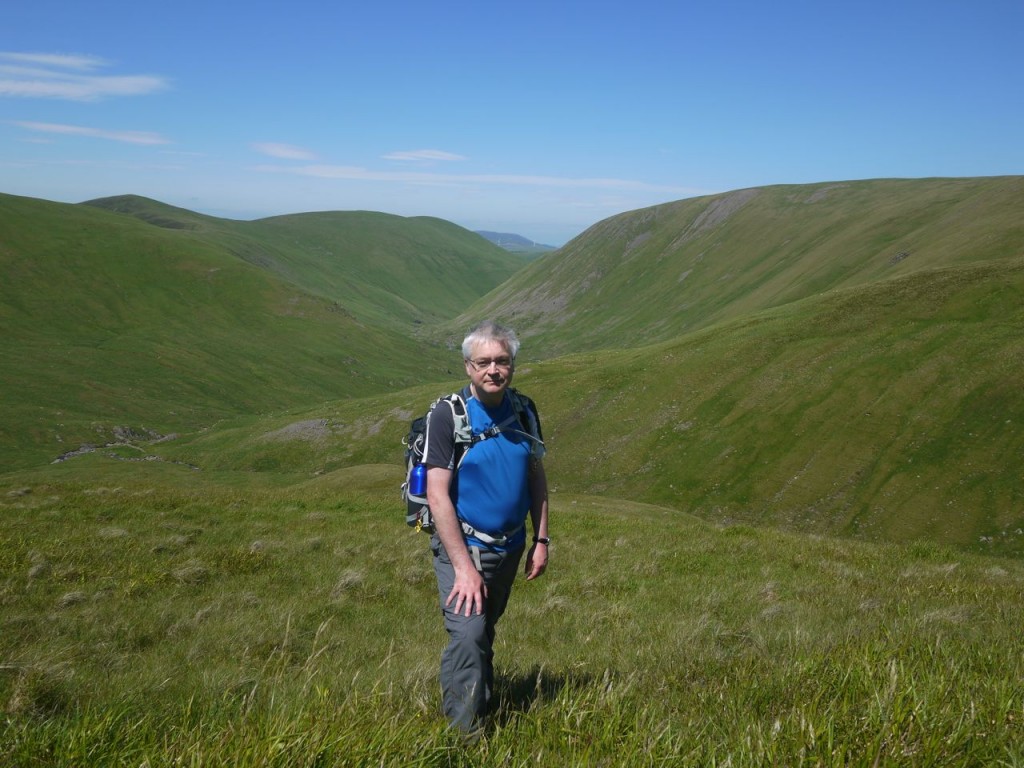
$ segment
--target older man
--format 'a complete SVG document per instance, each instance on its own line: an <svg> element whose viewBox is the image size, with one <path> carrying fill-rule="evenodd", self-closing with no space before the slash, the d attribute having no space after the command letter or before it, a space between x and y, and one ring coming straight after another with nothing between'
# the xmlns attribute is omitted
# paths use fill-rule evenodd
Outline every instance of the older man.
<svg viewBox="0 0 1024 768"><path fill-rule="evenodd" d="M548 560L548 502L547 481L542 461L544 450L538 413L531 399L510 388L519 344L514 330L486 321L466 335L462 348L469 385L462 391L474 439L468 448L459 445L454 436L454 416L448 407L432 411L425 451L427 470L427 495L435 530L431 542L443 616L450 641L441 658L440 678L444 711L450 724L468 733L479 732L492 695L494 629L506 606L526 545L526 518L532 521L532 543L526 556L525 574L528 581L544 573Z"/></svg>

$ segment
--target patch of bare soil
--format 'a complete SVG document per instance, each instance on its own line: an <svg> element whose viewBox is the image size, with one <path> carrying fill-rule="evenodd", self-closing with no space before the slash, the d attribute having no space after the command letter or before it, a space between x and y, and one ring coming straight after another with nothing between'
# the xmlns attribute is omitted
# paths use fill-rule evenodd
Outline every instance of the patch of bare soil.
<svg viewBox="0 0 1024 768"><path fill-rule="evenodd" d="M279 441L286 441L299 440L311 442L316 442L327 439L334 435L335 431L327 419L312 419L293 423L274 431L266 433L262 436L264 440Z"/></svg>

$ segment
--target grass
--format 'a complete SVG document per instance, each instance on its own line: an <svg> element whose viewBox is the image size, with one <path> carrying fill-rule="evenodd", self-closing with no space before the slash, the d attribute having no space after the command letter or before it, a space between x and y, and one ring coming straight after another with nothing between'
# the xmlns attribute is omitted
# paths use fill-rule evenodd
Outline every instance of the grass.
<svg viewBox="0 0 1024 768"><path fill-rule="evenodd" d="M612 219L506 284L474 307L507 315L528 332L516 382L542 405L553 489L552 567L540 582L520 584L499 630L497 709L484 739L465 746L443 726L436 677L443 636L425 539L403 526L399 437L433 397L458 383L458 354L439 325L398 332L425 315L410 297L438 296L468 257L464 235L443 221L311 214L238 226L132 197L104 203L123 214L0 196L0 232L9 279L0 286L4 419L0 432L0 764L20 766L341 765L776 765L865 766L1024 765L1024 657L1020 635L1024 565L1021 404L1015 384L1022 357L1020 178L781 187L661 206ZM496 261L437 313L452 316L504 268ZM54 465L48 462L85 442L97 448ZM417 269L389 261L406 248Z"/></svg>
<svg viewBox="0 0 1024 768"><path fill-rule="evenodd" d="M457 322L496 314L511 318L529 335L527 347L546 358L596 349L611 350L668 341L720 323L796 302L828 291L870 285L919 271L1024 255L1024 233L1019 214L1024 197L1024 176L964 179L897 179L764 187L673 202L604 219L559 250L557 257L530 265L472 305Z"/></svg>
<svg viewBox="0 0 1024 768"><path fill-rule="evenodd" d="M798 532L848 536L875 541L928 539L966 549L1009 555L1024 554L1024 479L1018 469L1024 453L1024 403L1016 391L1014 373L1023 355L1024 264L1018 259L920 273L871 287L838 291L649 347L575 355L541 363L522 362L515 383L541 404L551 480L560 491L632 499L676 509L711 521L769 525ZM374 464L395 467L401 460L400 442L410 422L437 394L462 386L456 377L448 381L219 422L216 427L144 448L151 455L212 470L298 482L340 469Z"/></svg>
<svg viewBox="0 0 1024 768"><path fill-rule="evenodd" d="M551 571L537 583L520 582L498 635L498 708L485 739L466 748L443 727L436 681L437 659L444 642L424 537L404 528L390 473L344 471L286 488L205 477L175 489L168 480L169 468L146 465L122 474L118 486L97 486L70 479L31 486L9 481L2 491L0 698L5 714L0 760L10 765L525 765L539 762L572 765L1020 765L1024 759L1024 664L1019 633L1024 567L1017 561L970 555L929 543L878 545L778 533L741 526L716 527L662 508L560 493L553 496L554 542ZM113 460L89 456L97 473Z"/></svg>
<svg viewBox="0 0 1024 768"><path fill-rule="evenodd" d="M311 293L273 269L245 261L220 240L242 224L206 219L205 229L168 229L89 207L61 205L0 194L0 262L6 278L0 286L0 315L5 333L0 349L0 388L6 415L0 427L0 465L6 468L34 466L87 442L105 442L114 426L151 429L162 434L202 429L226 416L265 412L295 405L361 395L444 377L443 349L417 341L410 321L399 330L368 323L365 318L401 302L361 283L356 275L369 255L338 252L316 272L320 252L281 244L277 253L307 280L345 286L351 295ZM472 258L474 243L503 252L470 233L454 234L432 222L416 223L388 216L389 229L404 247L391 255L393 259L433 258L433 268L440 273ZM437 310L452 312L500 277L484 268L475 288ZM321 225L308 236L326 238L344 224L317 219ZM399 293L414 293L416 283L394 278ZM255 249L261 241L250 233L241 239ZM485 266L496 261L480 256Z"/></svg>
<svg viewBox="0 0 1024 768"><path fill-rule="evenodd" d="M204 216L141 197L128 195L92 201L86 206L121 213L167 231L170 238L236 258L278 277L295 289L338 304L365 323L407 333L412 323L434 322L450 316L504 280L522 266L524 260L449 222L429 217L405 217L366 211L340 211L296 214L249 221L236 221ZM117 217L121 225L133 223L131 218Z"/></svg>
<svg viewBox="0 0 1024 768"><path fill-rule="evenodd" d="M552 449L551 470L563 490L638 499L705 517L880 540L929 539L1001 553L1024 553L1022 404L1014 385L1021 358L1024 232L1019 224L1020 177L994 179L890 181L770 188L681 202L616 217L514 277L480 305L510 316L526 336L518 382L541 403ZM0 225L11 278L0 287L0 315L8 332L0 349L0 391L7 409L0 427L0 467L37 468L87 444L190 464L294 479L368 463L396 463L396 446L411 416L445 388L458 386L459 354L439 325L396 334L395 326L367 321L419 294L426 307L466 265L467 234L443 222L364 214L313 214L231 223L128 197L105 204L127 208L121 213L3 196ZM500 277L486 263L476 284L460 279L460 299L441 306L449 314ZM123 429L178 439L131 448L113 445ZM560 316L557 330L535 325L521 298ZM279 438L303 421L322 425L318 436L303 440ZM532 365L560 345L575 352ZM381 295L396 272L391 303ZM893 247L911 254L893 262Z"/></svg>

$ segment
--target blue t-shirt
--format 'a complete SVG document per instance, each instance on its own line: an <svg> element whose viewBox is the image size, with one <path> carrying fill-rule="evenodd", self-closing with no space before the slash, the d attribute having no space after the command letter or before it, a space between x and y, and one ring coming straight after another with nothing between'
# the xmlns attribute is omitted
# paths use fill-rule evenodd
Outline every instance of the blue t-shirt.
<svg viewBox="0 0 1024 768"><path fill-rule="evenodd" d="M525 545L525 523L530 507L529 472L533 443L516 416L510 397L506 396L498 407L488 408L475 398L467 399L466 404L473 435L479 435L497 423L506 425L498 435L483 440L468 448L453 478L450 494L459 517L476 529L493 536L514 534L505 546L493 548L514 550ZM440 404L433 412L428 432L425 459L427 464L455 469L452 412L446 404ZM466 536L470 545L490 546L471 536Z"/></svg>

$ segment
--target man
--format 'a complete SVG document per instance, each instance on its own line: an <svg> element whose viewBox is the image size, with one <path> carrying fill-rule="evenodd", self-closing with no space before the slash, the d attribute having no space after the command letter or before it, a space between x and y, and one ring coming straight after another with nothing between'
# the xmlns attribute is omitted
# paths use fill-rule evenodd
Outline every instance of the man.
<svg viewBox="0 0 1024 768"><path fill-rule="evenodd" d="M469 385L463 392L474 437L492 431L458 456L453 433L452 414L450 408L434 408L427 434L424 462L427 466L427 495L435 530L431 542L442 610L449 643L441 658L440 678L444 712L450 724L468 734L478 733L492 696L494 627L505 609L526 544L526 515L532 523L532 543L526 556L525 574L528 581L544 573L548 560L548 488L542 460L544 451L537 409L529 398L510 390L519 343L513 330L488 321L477 326L466 336L462 348Z"/></svg>

